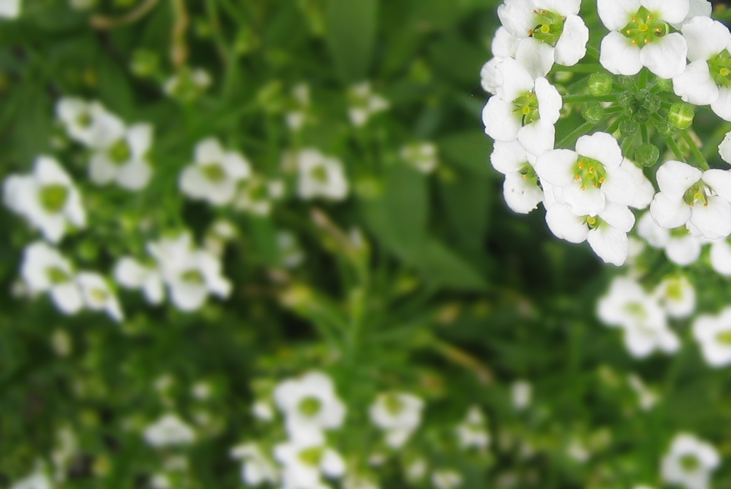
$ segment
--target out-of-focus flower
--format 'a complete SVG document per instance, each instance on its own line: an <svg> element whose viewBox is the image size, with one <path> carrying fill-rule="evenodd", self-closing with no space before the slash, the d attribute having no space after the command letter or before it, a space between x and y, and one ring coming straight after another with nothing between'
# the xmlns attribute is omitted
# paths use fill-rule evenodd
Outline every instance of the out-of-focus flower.
<svg viewBox="0 0 731 489"><path fill-rule="evenodd" d="M25 250L21 270L21 276L32 292L39 293L48 291L54 303L64 314L72 314L78 312L83 306L82 296L76 281L76 276L69 261L61 255L59 251L45 243L38 241L27 246Z"/></svg>
<svg viewBox="0 0 731 489"><path fill-rule="evenodd" d="M369 409L370 418L374 425L385 431L386 439L386 444L393 448L399 448L407 442L413 432L421 424L421 415L424 405L423 400L412 394L395 392L379 394Z"/></svg>
<svg viewBox="0 0 731 489"><path fill-rule="evenodd" d="M292 97L293 105L285 115L286 124L292 131L297 132L303 127L307 120L307 111L310 105L310 92L309 85L303 82L296 85L292 90Z"/></svg>
<svg viewBox="0 0 731 489"><path fill-rule="evenodd" d="M669 483L683 486L687 489L708 489L711 472L720 466L720 456L713 446L699 439L692 434L682 433L675 436L668 453L664 456L661 465L661 475L664 481Z"/></svg>
<svg viewBox="0 0 731 489"><path fill-rule="evenodd" d="M511 387L511 397L513 406L517 410L522 410L526 408L530 405L532 397L532 386L528 381L522 380L518 380L513 383Z"/></svg>
<svg viewBox="0 0 731 489"><path fill-rule="evenodd" d="M348 195L348 183L341 161L335 158L327 157L315 149L304 149L297 154L297 165L299 173L298 194L300 198L307 200L319 197L335 200L342 200Z"/></svg>
<svg viewBox="0 0 731 489"><path fill-rule="evenodd" d="M139 123L126 128L122 128L109 145L98 149L91 158L89 169L89 175L91 180L98 185L106 185L113 181L122 188L133 191L137 191L145 187L149 182L152 172L151 168L147 160L147 154L152 144L153 128L150 124Z"/></svg>
<svg viewBox="0 0 731 489"><path fill-rule="evenodd" d="M76 280L80 288L86 307L92 310L105 310L109 316L118 322L123 320L123 314L117 298L111 290L105 279L97 273L82 272L77 275Z"/></svg>
<svg viewBox="0 0 731 489"><path fill-rule="evenodd" d="M441 469L433 472L431 479L432 483L436 489L455 489L461 486L463 482L462 476L456 471L449 469Z"/></svg>
<svg viewBox="0 0 731 489"><path fill-rule="evenodd" d="M472 406L469 410L466 417L455 429L461 448L468 448L472 447L479 448L485 448L489 446L490 440L490 436L487 430L486 422L485 418L478 406Z"/></svg>
<svg viewBox="0 0 731 489"><path fill-rule="evenodd" d="M628 382L633 391L637 394L640 406L643 410L648 411L657 403L659 399L658 395L647 387L638 375L634 374L630 374L628 378Z"/></svg>
<svg viewBox="0 0 731 489"><path fill-rule="evenodd" d="M430 173L438 166L437 149L436 145L430 142L415 142L402 147L400 151L401 158L408 164L426 175Z"/></svg>
<svg viewBox="0 0 731 489"><path fill-rule="evenodd" d="M716 367L721 367L731 363L731 307L726 307L718 316L702 315L698 316L695 320L692 327L693 335L700 345L704 358L709 365Z"/></svg>
<svg viewBox="0 0 731 489"><path fill-rule="evenodd" d="M279 477L279 471L277 467L269 458L264 455L264 452L258 444L254 442L249 442L234 447L230 452L231 458L242 460L242 469L241 474L243 482L248 485L256 486L265 483L277 484Z"/></svg>
<svg viewBox="0 0 731 489"><path fill-rule="evenodd" d="M21 0L0 0L0 18L4 18L13 19L18 18L20 15Z"/></svg>
<svg viewBox="0 0 731 489"><path fill-rule="evenodd" d="M682 318L690 316L695 311L696 301L696 294L693 286L685 275L669 277L662 280L655 290L653 294L657 297L669 316L677 318Z"/></svg>
<svg viewBox="0 0 731 489"><path fill-rule="evenodd" d="M251 172L249 163L241 154L233 151L225 151L218 140L214 138L209 138L197 143L195 150L195 162L184 169L180 176L180 189L188 196L195 199L205 200L214 205L222 205L230 203L234 198L239 182L247 178Z"/></svg>
<svg viewBox="0 0 731 489"><path fill-rule="evenodd" d="M54 485L49 476L45 474L40 467L35 472L21 480L14 483L9 489L53 489Z"/></svg>
<svg viewBox="0 0 731 489"><path fill-rule="evenodd" d="M286 488L321 488L321 475L333 478L338 478L345 474L346 470L344 461L340 454L325 444L323 435L319 431L310 433L305 437L300 437L278 445L274 447L274 454L276 458L284 467L282 474L282 485Z"/></svg>
<svg viewBox="0 0 731 489"><path fill-rule="evenodd" d="M63 124L69 137L89 148L101 149L109 147L124 131L124 123L115 115L110 112L98 101L89 102L73 97L63 97L56 103L56 115Z"/></svg>
<svg viewBox="0 0 731 489"><path fill-rule="evenodd" d="M200 68L191 69L186 67L169 78L165 83L163 87L165 93L184 102L192 101L198 97L211 85L212 81L210 74L206 71Z"/></svg>
<svg viewBox="0 0 731 489"><path fill-rule="evenodd" d="M348 114L351 122L354 126L359 127L365 125L372 115L385 110L390 107L389 101L380 95L373 92L370 82L365 81L351 87L348 91L348 99L349 103Z"/></svg>
<svg viewBox="0 0 731 489"><path fill-rule="evenodd" d="M270 214L273 203L283 197L285 189L282 181L278 180L267 180L260 176L255 175L245 180L234 201L234 208L256 215L265 216Z"/></svg>
<svg viewBox="0 0 731 489"><path fill-rule="evenodd" d="M130 257L126 256L120 259L115 266L113 274L117 283L126 288L135 289L143 289L147 301L152 304L157 304L161 303L164 297L164 288L161 275L157 268L153 266L147 266Z"/></svg>
<svg viewBox="0 0 731 489"><path fill-rule="evenodd" d="M154 423L147 426L144 431L143 435L147 443L154 447L161 447L179 445L188 445L194 442L196 438L195 431L175 414L169 413L164 415Z"/></svg>
<svg viewBox="0 0 731 489"><path fill-rule="evenodd" d="M294 268L301 264L305 260L305 255L294 233L287 231L279 231L277 234L277 243L282 260L282 263L288 268Z"/></svg>
<svg viewBox="0 0 731 489"><path fill-rule="evenodd" d="M669 230L661 227L656 223L648 211L640 219L638 223L637 230L638 234L647 241L649 245L655 248L664 249L666 255L670 261L682 266L687 266L696 261L700 255L703 239L692 235L685 226Z"/></svg>

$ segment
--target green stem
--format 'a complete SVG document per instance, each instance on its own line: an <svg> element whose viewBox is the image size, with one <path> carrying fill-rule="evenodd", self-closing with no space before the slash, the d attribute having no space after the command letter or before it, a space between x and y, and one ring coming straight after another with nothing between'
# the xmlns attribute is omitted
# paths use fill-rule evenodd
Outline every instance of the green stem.
<svg viewBox="0 0 731 489"><path fill-rule="evenodd" d="M640 131L642 143L645 144L649 143L649 137L647 128L646 124L640 124Z"/></svg>
<svg viewBox="0 0 731 489"><path fill-rule="evenodd" d="M567 144L574 142L578 137L584 134L595 126L597 124L586 122L581 125L575 129L562 139L556 144L556 148L565 148Z"/></svg>
<svg viewBox="0 0 731 489"><path fill-rule="evenodd" d="M600 50L590 45L586 46L587 51L587 55L591 56L597 59L601 58L600 57Z"/></svg>
<svg viewBox="0 0 731 489"><path fill-rule="evenodd" d="M618 128L621 122L627 118L627 115L623 115L619 117L613 122L611 124L607 129L606 132L610 134L613 134Z"/></svg>
<svg viewBox="0 0 731 489"><path fill-rule="evenodd" d="M690 133L684 132L682 136L684 140L689 147L691 152L695 158L699 167L704 171L709 169L709 165L704 156L697 146Z"/></svg>
<svg viewBox="0 0 731 489"><path fill-rule="evenodd" d="M674 154L678 160L685 163L686 161L676 142L670 137L664 137L665 141L667 145L671 150Z"/></svg>
<svg viewBox="0 0 731 489"><path fill-rule="evenodd" d="M612 94L603 96L596 96L589 94L581 94L579 95L568 95L562 97L564 103L579 102L592 101L594 100L602 102L616 102L618 98L616 94Z"/></svg>

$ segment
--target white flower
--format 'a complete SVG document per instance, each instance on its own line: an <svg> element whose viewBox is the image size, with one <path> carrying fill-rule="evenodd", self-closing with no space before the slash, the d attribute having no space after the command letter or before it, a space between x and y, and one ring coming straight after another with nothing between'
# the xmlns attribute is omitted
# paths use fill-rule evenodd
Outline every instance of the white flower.
<svg viewBox="0 0 731 489"><path fill-rule="evenodd" d="M274 446L274 456L284 467L282 474L283 489L321 489L321 475L333 478L340 477L345 474L345 464L340 454L325 444L322 432L311 432L310 436L296 439Z"/></svg>
<svg viewBox="0 0 731 489"><path fill-rule="evenodd" d="M167 80L163 87L164 92L170 96L178 98L184 101L189 101L195 98L201 94L211 85L212 81L211 77L208 72L203 69L199 68L192 69L188 68L184 68Z"/></svg>
<svg viewBox="0 0 731 489"><path fill-rule="evenodd" d="M526 69L517 61L511 58L503 58L495 67L500 73L503 84L496 88L497 95L491 97L481 113L486 134L497 141L509 142L518 139L525 149L530 153L537 156L553 148L555 140L555 129L554 125L559 118L563 99L556 89L543 76L534 80Z"/></svg>
<svg viewBox="0 0 731 489"><path fill-rule="evenodd" d="M335 429L341 426L344 420L346 412L345 406L336 394L332 380L325 373L314 371L297 378L286 380L277 385L273 393L274 401L286 418L286 425L289 435L293 438L307 436L312 432Z"/></svg>
<svg viewBox="0 0 731 489"><path fill-rule="evenodd" d="M246 180L236 197L233 204L236 209L245 211L255 215L266 216L270 213L273 202L283 197L284 193L284 186L282 181L278 180L266 180L258 175L254 175Z"/></svg>
<svg viewBox="0 0 731 489"><path fill-rule="evenodd" d="M5 18L14 19L19 17L20 13L20 6L21 0L0 0L0 18Z"/></svg>
<svg viewBox="0 0 731 489"><path fill-rule="evenodd" d="M456 471L449 469L441 469L433 472L431 479L431 481L435 488L440 489L455 489L461 486L463 482L462 476Z"/></svg>
<svg viewBox="0 0 731 489"><path fill-rule="evenodd" d="M702 315L697 317L693 324L692 329L695 338L699 343L704 357L709 365L716 367L720 367L725 366L731 363L731 308L726 307L718 316Z"/></svg>
<svg viewBox="0 0 731 489"><path fill-rule="evenodd" d="M50 477L40 470L36 470L35 472L21 480L14 483L9 489L53 489L54 485ZM0 0L1 3L4 0Z"/></svg>
<svg viewBox="0 0 731 489"><path fill-rule="evenodd" d="M278 231L276 238L277 244L283 265L288 268L294 268L301 264L305 258L305 255L295 234L288 231Z"/></svg>
<svg viewBox="0 0 731 489"><path fill-rule="evenodd" d="M657 394L646 386L639 376L635 374L630 374L628 377L628 382L633 391L637 394L639 400L639 404L642 409L646 411L650 410L658 402L659 398Z"/></svg>
<svg viewBox="0 0 731 489"><path fill-rule="evenodd" d="M731 53L728 49L731 45L731 34L725 25L708 17L701 16L693 19L682 27L683 34L688 46L687 56L690 62L682 73L673 79L674 92L685 101L697 105L711 105L712 110L720 117L731 122Z"/></svg>
<svg viewBox="0 0 731 489"><path fill-rule="evenodd" d="M119 186L128 190L135 191L142 189L149 183L152 171L146 157L152 143L153 127L149 124L139 123L126 128L122 127L109 145L98 149L91 158L89 169L89 178L98 185L105 185L113 181Z"/></svg>
<svg viewBox="0 0 731 489"><path fill-rule="evenodd" d="M190 233L184 233L176 238L166 238L154 243L148 244L148 251L158 260L163 280L168 287L172 301L181 311L192 311L201 307L210 292L225 299L230 294L232 286L230 282L221 275L221 263L219 259L207 251L192 248Z"/></svg>
<svg viewBox="0 0 731 489"><path fill-rule="evenodd" d="M256 400L252 406L251 411L253 416L258 419L264 421L273 421L275 413L272 404L267 400Z"/></svg>
<svg viewBox="0 0 731 489"><path fill-rule="evenodd" d="M423 142L419 143L412 143L401 148L400 155L405 162L425 174L429 174L436 168L438 163L437 154L437 146L430 142Z"/></svg>
<svg viewBox="0 0 731 489"><path fill-rule="evenodd" d="M653 199L650 209L653 218L658 225L667 229L677 228L689 222L693 226L691 230L697 230L705 239L713 240L727 237L731 232L731 171L712 169L702 172L698 169L682 162L671 160L659 167L656 175L660 191Z"/></svg>
<svg viewBox="0 0 731 489"><path fill-rule="evenodd" d="M718 148L720 157L728 163L731 163L731 132L727 132L723 140L720 144Z"/></svg>
<svg viewBox="0 0 731 489"><path fill-rule="evenodd" d="M681 433L675 436L668 453L663 458L661 466L661 476L666 483L682 485L687 489L708 489L710 473L720 465L720 456L713 446L702 441L692 434Z"/></svg>
<svg viewBox="0 0 731 489"><path fill-rule="evenodd" d="M303 127L307 119L307 111L310 105L310 92L309 85L303 82L295 86L292 90L292 98L294 107L289 110L285 115L286 124L292 131L297 132Z"/></svg>
<svg viewBox="0 0 731 489"><path fill-rule="evenodd" d="M731 276L731 246L727 240L720 240L712 242L710 249L710 258L711 264L715 271L720 274L726 276Z"/></svg>
<svg viewBox="0 0 731 489"><path fill-rule="evenodd" d="M164 297L164 288L161 275L158 269L154 267L144 265L131 257L125 256L120 259L115 266L113 274L117 283L124 287L132 289L143 289L147 301L152 304L157 304L161 303Z"/></svg>
<svg viewBox="0 0 731 489"><path fill-rule="evenodd" d="M348 182L341 161L334 158L327 157L315 149L306 149L299 152L296 157L299 174L298 187L298 194L300 198L307 200L319 197L335 200L342 200L348 195Z"/></svg>
<svg viewBox="0 0 731 489"><path fill-rule="evenodd" d="M575 65L586 53L586 47L589 37L589 31L579 14L581 0L506 0L498 9L498 15L505 29L514 36L522 38L516 50L516 59L523 64L534 77L543 76L549 71L554 62L566 66Z"/></svg>
<svg viewBox="0 0 731 489"><path fill-rule="evenodd" d="M678 338L668 327L665 313L656 298L647 294L638 282L628 277L618 277L614 278L608 292L599 300L597 313L600 320L610 326L618 326L623 328L625 346L633 356L640 358L645 357L657 349L670 353L677 351L680 345Z"/></svg>
<svg viewBox="0 0 731 489"><path fill-rule="evenodd" d="M597 0L598 12L602 22L611 31L601 42L600 63L609 71L617 75L635 75L644 66L657 76L668 79L677 76L685 70L687 47L686 42L682 34L675 32L671 33L668 24L681 23L689 12L689 0Z"/></svg>
<svg viewBox="0 0 731 489"><path fill-rule="evenodd" d="M10 209L26 218L32 226L40 230L47 240L56 243L62 238L66 231L67 222L81 228L86 225L86 216L79 193L71 179L55 159L45 156L36 158L33 174L29 175L10 175L5 181L3 186L4 202Z"/></svg>
<svg viewBox="0 0 731 489"><path fill-rule="evenodd" d="M246 179L251 173L250 166L247 160L239 153L231 151L225 151L217 139L209 138L197 143L195 150L195 163L187 167L182 171L179 182L181 190L188 196L192 198L205 200L214 205L223 205L231 202L235 195L239 181Z"/></svg>
<svg viewBox="0 0 731 489"><path fill-rule="evenodd" d="M143 435L147 443L154 447L163 447L177 445L188 445L194 442L196 437L195 431L175 414L168 413L163 416L154 423L147 426L144 431Z"/></svg>
<svg viewBox="0 0 731 489"><path fill-rule="evenodd" d="M518 380L513 383L511 387L511 399L513 406L516 410L522 410L526 408L530 405L532 396L532 386L528 381L522 380Z"/></svg>
<svg viewBox="0 0 731 489"><path fill-rule="evenodd" d="M124 123L116 116L110 112L98 102L86 102L81 99L73 97L63 97L56 104L56 115L62 122L69 137L90 148L106 148L124 132Z"/></svg>
<svg viewBox="0 0 731 489"><path fill-rule="evenodd" d="M406 478L410 483L415 484L422 480L426 475L428 468L427 461L423 458L415 458L406 463L404 467L404 471Z"/></svg>
<svg viewBox="0 0 731 489"><path fill-rule="evenodd" d="M686 276L682 275L678 276L665 278L657 287L653 293L657 297L669 316L677 318L682 318L690 316L695 311L696 301L696 296L695 289Z"/></svg>
<svg viewBox="0 0 731 489"><path fill-rule="evenodd" d="M481 84L484 90L493 94L497 93L497 88L503 85L502 73L495 68L501 61L501 59L506 57L515 58L518 46L521 39L511 34L504 27L500 27L496 32L491 45L491 50L494 57L484 64L480 72L481 80ZM545 76L548 71L540 76Z"/></svg>
<svg viewBox="0 0 731 489"><path fill-rule="evenodd" d="M490 436L487 430L485 417L477 406L472 406L469 410L466 417L455 429L459 442L460 446L465 449L470 447L485 448L489 446L490 442Z"/></svg>
<svg viewBox="0 0 731 489"><path fill-rule="evenodd" d="M647 212L639 219L637 230L639 235L647 241L650 246L657 248L664 249L669 260L681 266L686 266L696 261L700 255L701 249L701 240L691 235L686 226L670 230L661 227L657 225L649 212Z"/></svg>
<svg viewBox="0 0 731 489"><path fill-rule="evenodd" d="M95 273L81 272L76 276L76 281L80 288L86 307L92 310L105 310L110 317L119 322L123 320L123 314L118 301L105 280L101 275Z"/></svg>
<svg viewBox="0 0 731 489"><path fill-rule="evenodd" d="M393 448L399 448L406 443L413 432L421 423L421 413L425 403L419 398L409 393L383 393L378 395L374 402L369 408L369 416L374 425L386 432L386 443Z"/></svg>
<svg viewBox="0 0 731 489"><path fill-rule="evenodd" d="M373 114L388 109L390 106L389 102L381 96L372 92L370 82L364 81L349 88L348 93L349 106L348 113L351 123L357 127L364 126Z"/></svg>
<svg viewBox="0 0 731 489"><path fill-rule="evenodd" d="M258 444L254 442L249 442L233 448L230 453L231 457L235 459L240 459L243 461L241 474L243 482L248 485L256 486L265 483L269 483L276 484L279 478L279 471L275 464L266 456Z"/></svg>
<svg viewBox="0 0 731 489"><path fill-rule="evenodd" d="M495 141L490 159L492 165L496 170L505 175L505 179L503 187L504 197L509 207L514 211L520 213L529 213L543 200L544 194L539 184L534 166L535 157L527 152L518 140L509 142Z"/></svg>
<svg viewBox="0 0 731 489"><path fill-rule="evenodd" d="M75 276L70 262L66 259L54 248L41 241L28 245L25 250L21 270L21 276L31 291L35 293L48 292L56 306L65 314L72 314L77 312L82 308L83 302L81 293L75 280Z"/></svg>

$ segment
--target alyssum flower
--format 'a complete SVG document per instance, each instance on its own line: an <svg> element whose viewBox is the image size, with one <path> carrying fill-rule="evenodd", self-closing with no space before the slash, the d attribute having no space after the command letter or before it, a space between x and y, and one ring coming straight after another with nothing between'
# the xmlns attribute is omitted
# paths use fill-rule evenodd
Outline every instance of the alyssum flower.
<svg viewBox="0 0 731 489"><path fill-rule="evenodd" d="M709 485L710 473L720 465L720 456L713 446L688 433L679 433L673 440L669 451L664 457L661 464L661 473L663 480L669 483L681 485L688 489L707 489Z"/></svg>
<svg viewBox="0 0 731 489"><path fill-rule="evenodd" d="M223 205L229 203L234 199L239 181L246 179L251 173L249 162L240 153L232 151L225 151L218 140L214 138L208 138L199 142L195 148L195 162L185 168L181 174L179 183L182 191L191 198L205 200L214 205Z"/></svg>
<svg viewBox="0 0 731 489"><path fill-rule="evenodd" d="M116 133L112 135L113 139L108 145L98 148L91 157L89 169L89 175L91 180L98 185L105 185L113 181L118 185L128 190L135 191L142 189L147 185L152 174L151 168L147 160L147 155L152 144L153 128L150 124L140 123L127 127L122 126L118 128Z"/></svg>
<svg viewBox="0 0 731 489"><path fill-rule="evenodd" d="M717 316L705 315L698 316L694 322L692 327L693 335L700 345L704 358L709 365L716 367L720 367L725 366L731 363L731 307L726 307Z"/></svg>
<svg viewBox="0 0 731 489"><path fill-rule="evenodd" d="M496 170L505 175L503 189L505 201L513 211L526 214L536 208L539 203L543 201L544 194L539 182L534 166L536 157L527 152L519 142L516 140L509 142L496 141L493 146L493 151L490 157L491 164Z"/></svg>

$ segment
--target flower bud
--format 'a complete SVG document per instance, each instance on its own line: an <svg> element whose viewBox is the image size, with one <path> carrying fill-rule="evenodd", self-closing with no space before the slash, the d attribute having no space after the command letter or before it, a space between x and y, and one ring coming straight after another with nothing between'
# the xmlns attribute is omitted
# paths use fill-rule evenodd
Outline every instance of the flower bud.
<svg viewBox="0 0 731 489"><path fill-rule="evenodd" d="M153 51L142 49L138 49L133 54L130 66L131 71L137 76L141 78L150 78L158 73L160 65L160 60L158 54Z"/></svg>
<svg viewBox="0 0 731 489"><path fill-rule="evenodd" d="M639 128L639 126L637 122L631 119L626 119L621 121L618 127L623 137L629 137L635 134Z"/></svg>
<svg viewBox="0 0 731 489"><path fill-rule="evenodd" d="M662 119L663 120L653 120L654 125L656 129L660 135L665 137L667 136L671 136L676 133L678 129L672 125L666 120Z"/></svg>
<svg viewBox="0 0 731 489"><path fill-rule="evenodd" d="M634 154L634 161L640 165L645 167L649 167L654 165L657 161L660 155L659 150L655 145L648 143L644 143L639 146L636 150Z"/></svg>
<svg viewBox="0 0 731 489"><path fill-rule="evenodd" d="M694 118L694 110L692 106L686 103L679 102L672 104L668 113L668 122L673 126L679 129L685 129L691 126Z"/></svg>
<svg viewBox="0 0 731 489"><path fill-rule="evenodd" d="M644 99L642 100L641 107L649 113L655 113L660 109L662 101L659 96L653 94L648 91L644 91Z"/></svg>
<svg viewBox="0 0 731 489"><path fill-rule="evenodd" d="M582 106L581 113L582 117L588 122L594 124L598 123L604 119L604 109L601 104L597 101L589 101Z"/></svg>
<svg viewBox="0 0 731 489"><path fill-rule="evenodd" d="M612 76L606 73L592 73L588 80L588 88L591 95L599 97L607 95L611 92L613 81Z"/></svg>

